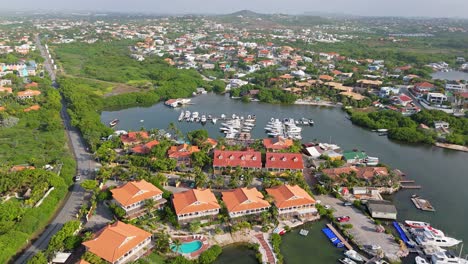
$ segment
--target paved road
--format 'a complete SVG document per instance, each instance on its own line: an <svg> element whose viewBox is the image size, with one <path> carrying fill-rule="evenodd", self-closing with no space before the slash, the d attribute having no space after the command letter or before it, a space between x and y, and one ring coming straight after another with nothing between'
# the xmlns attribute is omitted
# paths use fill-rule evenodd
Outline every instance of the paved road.
<svg viewBox="0 0 468 264"><path fill-rule="evenodd" d="M78 212L83 202L84 192L83 188L76 182L70 189L69 196L56 216L40 236L14 263L20 264L25 263L40 250L46 249L50 238L68 221L75 219ZM70 125L70 118L66 111L66 107L63 103L61 114L69 140L70 146L77 162L77 173L83 175L82 180L91 175L95 168L97 168L97 164L93 159L92 155L86 151L86 147L79 131ZM44 47L41 44L37 36L36 45L40 50L42 55L46 60L44 63L45 68L54 83L55 83L55 75L53 71L53 67Z"/></svg>
<svg viewBox="0 0 468 264"><path fill-rule="evenodd" d="M366 246L369 245L377 245L381 246L387 257L392 260L397 260L398 258L399 246L391 235L376 232L376 226L372 220L370 219L360 211L352 206L342 206L343 202L340 200L331 196L323 195L317 196L323 205L330 205L334 210L334 217L345 216L350 216L350 221L348 222L354 226L349 231L349 232L359 244Z"/></svg>

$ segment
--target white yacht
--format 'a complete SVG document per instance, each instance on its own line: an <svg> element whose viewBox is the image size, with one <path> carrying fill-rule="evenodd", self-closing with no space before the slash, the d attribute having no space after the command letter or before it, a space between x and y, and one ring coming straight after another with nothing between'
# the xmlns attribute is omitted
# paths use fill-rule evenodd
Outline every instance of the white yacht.
<svg viewBox="0 0 468 264"><path fill-rule="evenodd" d="M338 260L340 261L338 262L345 264L356 264L356 262L348 258L343 258Z"/></svg>
<svg viewBox="0 0 468 264"><path fill-rule="evenodd" d="M442 247L452 247L457 245L463 241L461 241L454 238L448 237L446 237L440 230L432 229L434 230L426 229L413 229L413 234L416 238L416 242L421 245L425 246L430 245Z"/></svg>
<svg viewBox="0 0 468 264"><path fill-rule="evenodd" d="M179 122L183 120L184 116L184 112L182 110L181 112L178 119Z"/></svg>
<svg viewBox="0 0 468 264"><path fill-rule="evenodd" d="M218 119L216 118L212 118L211 120L213 124L216 124Z"/></svg>
<svg viewBox="0 0 468 264"><path fill-rule="evenodd" d="M429 264L429 263L425 258L418 256L416 256L415 261L416 264Z"/></svg>
<svg viewBox="0 0 468 264"><path fill-rule="evenodd" d="M441 251L434 254L432 255L431 260L433 264L468 264L468 260L460 258L447 251Z"/></svg>
<svg viewBox="0 0 468 264"><path fill-rule="evenodd" d="M365 261L364 260L364 258L354 250L349 250L345 252L344 251L344 255L352 260L359 262Z"/></svg>
<svg viewBox="0 0 468 264"><path fill-rule="evenodd" d="M191 115L190 111L185 111L185 117L184 115L185 119L189 119Z"/></svg>
<svg viewBox="0 0 468 264"><path fill-rule="evenodd" d="M205 115L202 115L201 117L201 121L202 123L206 123L207 119Z"/></svg>

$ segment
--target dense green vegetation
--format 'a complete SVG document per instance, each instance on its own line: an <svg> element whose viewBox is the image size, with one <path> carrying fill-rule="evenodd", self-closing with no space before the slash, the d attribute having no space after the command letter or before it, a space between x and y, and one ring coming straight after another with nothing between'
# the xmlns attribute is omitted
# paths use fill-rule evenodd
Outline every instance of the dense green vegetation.
<svg viewBox="0 0 468 264"><path fill-rule="evenodd" d="M372 129L389 129L388 137L392 139L413 143L427 143L432 144L437 140L441 140L456 144L464 145L468 145L468 118L457 117L438 110L424 110L410 117L404 116L400 113L388 110L374 112L368 113L354 111L350 112L352 122L357 125ZM431 129L422 129L417 126L422 123L429 127L433 127L435 121L445 121L449 123L451 132L443 138Z"/></svg>
<svg viewBox="0 0 468 264"><path fill-rule="evenodd" d="M56 209L65 196L75 170L75 162L67 148L67 142L59 112L61 108L60 95L57 91L47 86L48 82L45 80L40 86L44 96L36 102L28 102L29 104L40 103L42 108L38 111L25 112L19 111L14 111L16 103L6 98L4 102L8 110L7 115L19 118L18 124L9 128L1 128L0 133L2 140L0 144L0 160L2 164L0 171L0 191L2 196L8 195L13 196L15 191L21 197L30 189L29 198L22 200L13 197L0 205L0 245L2 249L0 253L0 262L5 263L27 243L32 236L43 229ZM10 172L11 166L20 164L34 166L36 170L27 170L16 172ZM32 207L45 193L51 187L55 188L39 207ZM48 171L41 168L46 164L53 165L54 171Z"/></svg>

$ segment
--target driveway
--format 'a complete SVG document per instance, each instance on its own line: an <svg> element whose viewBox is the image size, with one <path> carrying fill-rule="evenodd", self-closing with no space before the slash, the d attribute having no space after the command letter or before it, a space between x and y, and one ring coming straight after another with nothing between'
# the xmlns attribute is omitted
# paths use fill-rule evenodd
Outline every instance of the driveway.
<svg viewBox="0 0 468 264"><path fill-rule="evenodd" d="M349 229L349 233L353 236L355 241L360 245L366 246L367 245L380 245L385 254L385 256L391 260L399 260L398 254L401 248L394 240L393 236L385 233L380 233L376 232L376 226L373 221L360 211L353 206L343 206L343 202L340 200L331 196L321 195L315 197L321 201L323 205L330 205L334 210L334 217L345 216L350 216L350 220L348 223L353 225L353 228Z"/></svg>
<svg viewBox="0 0 468 264"><path fill-rule="evenodd" d="M97 208L94 213L86 224L85 227L86 228L92 229L93 231L94 232L99 230L105 226L110 222L113 220L113 215L109 207L102 202L98 203Z"/></svg>

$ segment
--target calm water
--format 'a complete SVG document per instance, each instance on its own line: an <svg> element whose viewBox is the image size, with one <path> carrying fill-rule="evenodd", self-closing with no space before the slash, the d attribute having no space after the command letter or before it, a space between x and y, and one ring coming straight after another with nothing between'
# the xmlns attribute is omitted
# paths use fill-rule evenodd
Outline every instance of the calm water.
<svg viewBox="0 0 468 264"><path fill-rule="evenodd" d="M286 264L297 264L308 263L312 264L331 263L337 263L337 258L341 256L343 250L335 247L331 243L322 232L321 229L325 227L326 223L324 220L312 223L308 223L303 226L293 230L284 235L282 240L281 249L283 253ZM310 230L308 236L303 236L299 234L300 229Z"/></svg>
<svg viewBox="0 0 468 264"><path fill-rule="evenodd" d="M214 263L215 264L236 264L240 263L245 264L258 264L258 262L255 256L256 252L243 245L233 245L225 247L224 246L222 253L217 259Z"/></svg>
<svg viewBox="0 0 468 264"><path fill-rule="evenodd" d="M197 97L192 100L194 104L187 107L182 110L196 111L213 115L230 114L234 113L244 115L253 114L257 115L257 125L253 132L253 136L257 138L265 137L263 128L271 117L280 118L290 117L295 118L307 117L314 119L316 126L303 128L303 142L317 139L323 142L330 142L338 144L344 149L352 149L357 148L366 151L369 155L379 157L382 162L399 169L406 173L408 179L416 180L416 184L424 186L421 190L411 190L401 191L392 197L398 210L398 216L400 220L408 219L432 222L433 226L444 230L449 235L468 242L468 207L467 202L468 194L466 190L468 186L468 153L464 153L428 146L400 144L362 128L355 126L345 118L343 111L337 108L324 108L299 105L285 106L256 103L245 103L220 96L210 94ZM176 122L181 109L172 109L160 103L147 108L133 108L117 111L102 112L102 121L106 123L115 118L121 119L117 129L134 130L143 127L148 128L166 128L170 122L175 122L183 132L203 128L207 129L212 137L222 136L218 129L219 125L208 124L203 127L199 124L180 122ZM410 196L415 193L430 200L437 210L435 213L423 212L416 209L410 200ZM298 243L296 247L284 246L285 255L291 257L290 264L295 255L289 252L308 254L309 250L313 245L311 234L309 243ZM286 241L295 240L287 236ZM321 251L314 254L321 255Z"/></svg>
<svg viewBox="0 0 468 264"><path fill-rule="evenodd" d="M455 71L450 71L448 72L436 72L431 75L433 79L450 80L468 80L468 74L467 72Z"/></svg>

